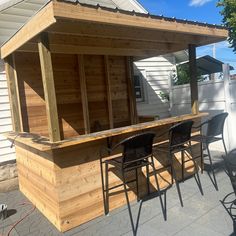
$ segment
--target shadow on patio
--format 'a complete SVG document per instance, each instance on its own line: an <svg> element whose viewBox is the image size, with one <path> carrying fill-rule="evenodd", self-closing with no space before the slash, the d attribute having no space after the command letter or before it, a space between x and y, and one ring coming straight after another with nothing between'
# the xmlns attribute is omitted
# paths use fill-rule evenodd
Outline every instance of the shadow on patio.
<svg viewBox="0 0 236 236"><path fill-rule="evenodd" d="M157 235L161 236L178 235L196 235L207 236L211 235L218 236L226 236L233 235L233 225L230 218L220 203L220 201L227 194L233 190L227 176L223 171L221 159L221 153L215 151L214 156L214 160L216 160L217 174L219 189L218 193L212 184L206 171L200 175L204 192L204 196L201 195L193 177L180 184L184 203L184 207L181 208L175 186L167 191L167 221L165 222L162 214L159 199L155 197L150 197L139 202L133 202L132 205L133 214L137 229L137 235ZM123 207L111 212L109 216L103 216L89 222L71 230L63 234L57 231L54 227L37 209L32 209L32 205L26 204L29 201L18 191L4 193L0 193L0 203L6 203L11 213L8 218L0 222L0 235L7 235L13 224L25 216L25 215L33 210L31 214L21 222L11 231L10 235L17 235L24 236L28 235L39 236L43 235L47 236L52 235L84 235L132 235L132 233L127 208Z"/></svg>

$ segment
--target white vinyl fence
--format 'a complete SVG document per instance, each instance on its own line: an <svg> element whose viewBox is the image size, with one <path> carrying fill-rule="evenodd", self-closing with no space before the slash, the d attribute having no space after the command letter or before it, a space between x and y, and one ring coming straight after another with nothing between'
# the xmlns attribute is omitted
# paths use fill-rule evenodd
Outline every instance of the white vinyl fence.
<svg viewBox="0 0 236 236"><path fill-rule="evenodd" d="M227 111L229 113L224 130L224 134L227 146L229 150L236 148L236 81L229 79L229 74L228 65L224 65L223 67L224 75L224 80L219 80L203 82L198 82L199 104L199 110L202 112L208 112L210 117L211 116ZM170 103L171 115L174 116L191 113L191 104L190 87L188 83L187 85L173 86L170 89ZM220 143L214 145L214 149L222 150L222 147Z"/></svg>

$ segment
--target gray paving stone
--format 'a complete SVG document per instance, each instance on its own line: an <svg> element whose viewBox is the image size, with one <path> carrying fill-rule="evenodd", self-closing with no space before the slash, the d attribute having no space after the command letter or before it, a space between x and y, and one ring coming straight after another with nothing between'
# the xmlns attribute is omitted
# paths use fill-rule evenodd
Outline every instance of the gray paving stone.
<svg viewBox="0 0 236 236"><path fill-rule="evenodd" d="M180 205L175 185L167 191L167 214L168 220L164 222L159 199L156 197L144 200L141 208L137 234L139 236L152 236L156 235L161 236L185 236L189 235L193 236L197 235L204 236L227 236L232 235L233 227L232 221L222 206L219 200L223 199L225 195L232 191L232 187L228 178L220 165L216 172L217 179L220 191L216 191L209 178L206 172L200 175L204 193L204 197L201 194L193 177L180 184L181 191L184 203L183 209ZM11 236L51 236L100 236L116 236L123 235L127 236L132 235L131 227L127 207L125 206L110 212L109 216L102 216L69 231L65 233L60 233L37 209L28 217L16 226L13 230ZM29 201L18 190L6 193L0 193L0 203L6 203L13 213L5 220L0 222L0 234L5 236L14 223L26 214L32 207L32 205L21 205L20 203ZM140 206L140 203L134 202L131 204L135 223L136 222ZM221 156L216 161L221 162Z"/></svg>

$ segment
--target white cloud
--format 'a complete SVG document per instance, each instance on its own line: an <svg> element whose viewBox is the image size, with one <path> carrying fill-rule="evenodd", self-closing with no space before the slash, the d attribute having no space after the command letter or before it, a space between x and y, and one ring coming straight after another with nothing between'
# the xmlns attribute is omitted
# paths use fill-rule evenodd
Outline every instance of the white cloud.
<svg viewBox="0 0 236 236"><path fill-rule="evenodd" d="M190 6L194 6L197 7L202 6L207 3L213 0L191 0L189 4Z"/></svg>

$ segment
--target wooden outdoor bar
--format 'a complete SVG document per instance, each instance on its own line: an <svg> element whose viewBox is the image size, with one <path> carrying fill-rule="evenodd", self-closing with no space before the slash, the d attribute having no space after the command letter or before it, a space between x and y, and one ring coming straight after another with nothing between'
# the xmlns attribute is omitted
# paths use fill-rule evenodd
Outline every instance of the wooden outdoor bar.
<svg viewBox="0 0 236 236"><path fill-rule="evenodd" d="M14 130L6 136L15 143L20 189L27 197L58 229L63 232L104 214L100 165L100 150L108 145L113 145L121 140L134 134L149 131L155 131L157 135L166 132L172 125L185 120L193 120L198 123L207 114L198 112L198 98L196 74L196 46L204 45L224 40L227 36L227 30L222 27L142 14L97 6L84 5L60 1L51 1L45 6L8 41L1 47L1 57L5 59ZM192 114L169 118L143 123L139 123L134 93L133 76L133 61L141 59L165 54L189 48L190 58ZM111 194L110 201L110 210L120 207L126 203L124 192L122 187ZM165 187L170 184L170 170L159 170L161 187ZM162 153L154 153L157 170L164 165L167 157ZM145 171L140 170L139 175L141 192L144 196L147 192L145 182ZM119 173L113 172L110 177L110 186L120 182ZM134 200L136 196L135 184L129 184L129 190L130 200ZM194 143L194 155L199 155L199 163L201 165L200 144ZM185 167L186 175L192 175L194 168L190 161ZM155 138L155 144L167 142L167 134L161 138ZM181 170L177 154L175 162L176 168ZM151 176L152 191L155 191L154 177Z"/></svg>

